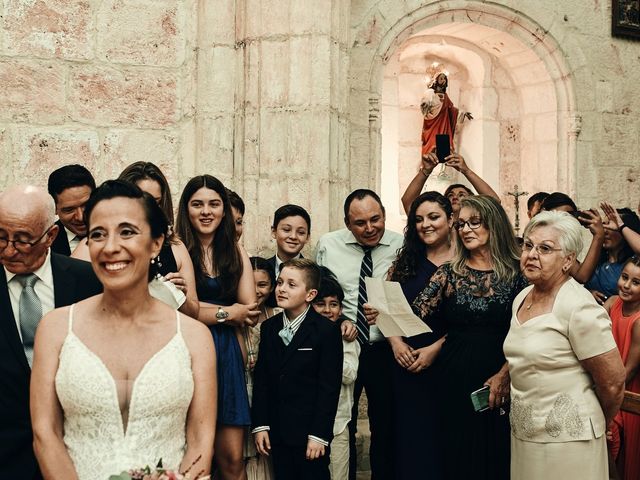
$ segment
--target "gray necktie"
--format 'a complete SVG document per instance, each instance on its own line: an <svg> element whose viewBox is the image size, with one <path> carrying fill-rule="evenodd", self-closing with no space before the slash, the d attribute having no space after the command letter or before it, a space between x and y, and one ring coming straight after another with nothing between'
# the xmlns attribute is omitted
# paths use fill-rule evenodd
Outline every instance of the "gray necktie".
<svg viewBox="0 0 640 480"><path fill-rule="evenodd" d="M36 329L42 317L42 304L34 289L34 285L39 278L33 273L25 275L18 275L17 279L22 286L22 290L19 301L19 319L24 349L29 365L32 366L34 340Z"/></svg>

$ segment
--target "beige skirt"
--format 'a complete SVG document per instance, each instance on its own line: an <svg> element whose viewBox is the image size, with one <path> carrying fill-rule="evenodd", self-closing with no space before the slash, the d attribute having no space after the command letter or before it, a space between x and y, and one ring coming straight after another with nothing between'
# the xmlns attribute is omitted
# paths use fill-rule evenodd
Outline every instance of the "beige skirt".
<svg viewBox="0 0 640 480"><path fill-rule="evenodd" d="M529 442L518 439L511 435L511 480L609 480L606 439L604 435L599 438L586 441L580 441L549 443L543 443Z"/></svg>

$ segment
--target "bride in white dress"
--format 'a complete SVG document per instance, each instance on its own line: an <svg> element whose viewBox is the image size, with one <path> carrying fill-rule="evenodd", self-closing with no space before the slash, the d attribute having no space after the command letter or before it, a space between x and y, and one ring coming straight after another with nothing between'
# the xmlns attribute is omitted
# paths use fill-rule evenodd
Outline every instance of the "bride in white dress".
<svg viewBox="0 0 640 480"><path fill-rule="evenodd" d="M108 181L96 190L87 204L85 213L88 220L88 244L93 267L104 288L104 293L69 307L55 310L43 318L37 331L31 385L31 409L36 456L45 479L107 480L109 476L129 469L156 465L161 458L164 467L183 471L193 464L191 474L209 474L213 450L217 396L214 346L209 332L203 324L181 314L149 295L147 285L150 261L158 255L166 229L166 220L154 200L132 185L121 181Z"/></svg>

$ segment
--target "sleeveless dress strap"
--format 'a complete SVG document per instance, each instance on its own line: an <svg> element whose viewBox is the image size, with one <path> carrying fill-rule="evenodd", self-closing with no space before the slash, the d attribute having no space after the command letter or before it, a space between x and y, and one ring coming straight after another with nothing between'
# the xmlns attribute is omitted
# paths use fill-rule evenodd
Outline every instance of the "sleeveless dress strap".
<svg viewBox="0 0 640 480"><path fill-rule="evenodd" d="M73 313L75 305L75 303L70 306L68 317L68 333L71 333L72 331L73 319Z"/></svg>
<svg viewBox="0 0 640 480"><path fill-rule="evenodd" d="M177 329L177 333L181 334L181 323L180 314L176 309L176 317Z"/></svg>

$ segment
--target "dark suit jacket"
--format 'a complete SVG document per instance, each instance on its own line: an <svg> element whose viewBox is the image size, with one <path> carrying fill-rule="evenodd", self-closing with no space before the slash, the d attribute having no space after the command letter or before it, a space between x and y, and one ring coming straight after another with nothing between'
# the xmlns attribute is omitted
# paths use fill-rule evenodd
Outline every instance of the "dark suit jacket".
<svg viewBox="0 0 640 480"><path fill-rule="evenodd" d="M0 266L0 389L1 393L0 398L0 478L31 479L40 477L39 471L32 447L32 433L29 410L29 396L30 368L27 361L12 310L4 268ZM89 263L52 253L51 262L54 287L54 302L56 308L66 306L99 293L103 289Z"/></svg>
<svg viewBox="0 0 640 480"><path fill-rule="evenodd" d="M285 346L278 333L283 328L283 317L280 313L262 323L259 351L254 377L252 417L253 428L260 426L270 426L270 442L288 446L305 446L310 434L330 442L333 437L333 430L342 380L343 351L341 334L338 325L318 314L311 308L289 345Z"/></svg>
<svg viewBox="0 0 640 480"><path fill-rule="evenodd" d="M59 219L56 223L59 227L58 233L56 237L51 245L51 251L66 256L70 256L72 252L71 252L66 233L64 226Z"/></svg>

